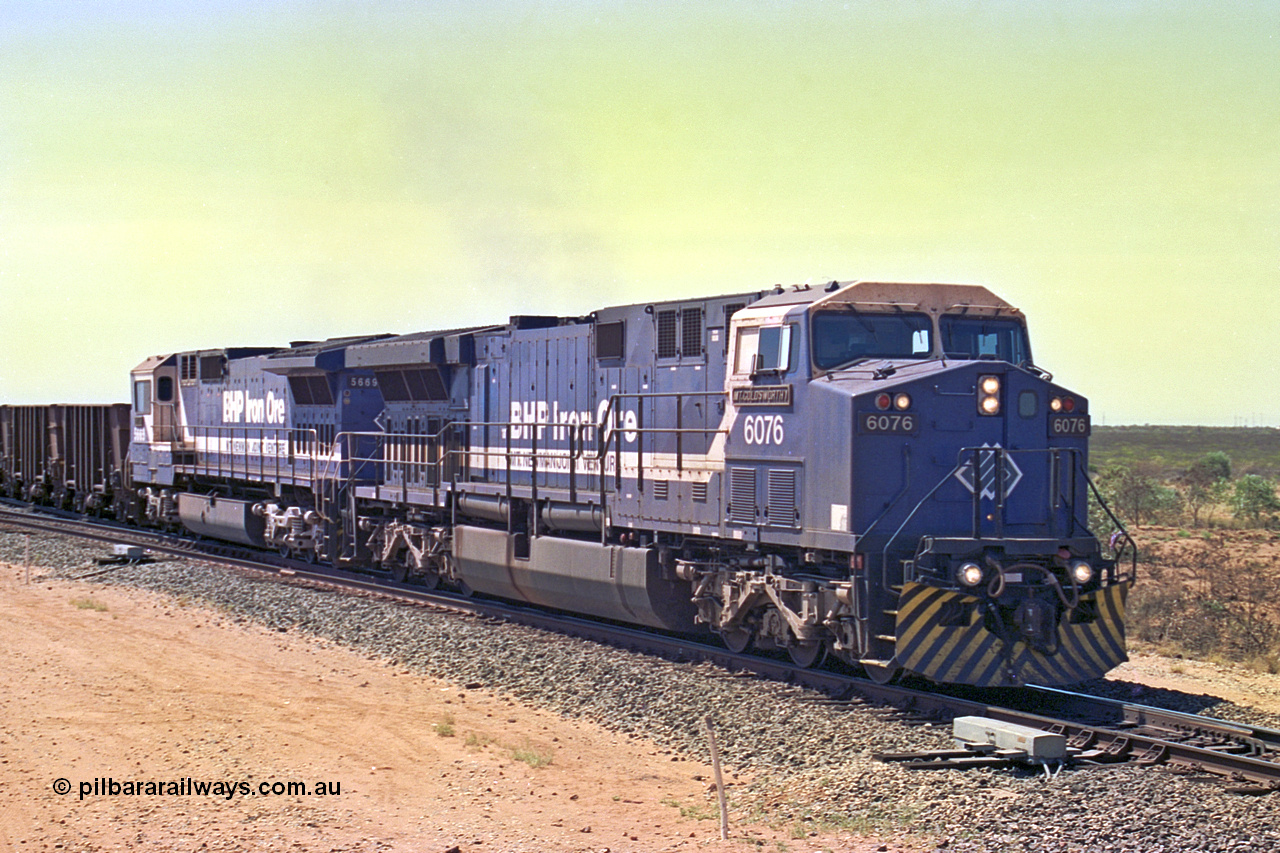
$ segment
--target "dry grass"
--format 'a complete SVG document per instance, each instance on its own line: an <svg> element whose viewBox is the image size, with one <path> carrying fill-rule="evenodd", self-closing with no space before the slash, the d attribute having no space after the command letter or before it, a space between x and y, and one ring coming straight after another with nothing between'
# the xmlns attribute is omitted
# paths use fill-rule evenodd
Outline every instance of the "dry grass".
<svg viewBox="0 0 1280 853"><path fill-rule="evenodd" d="M540 749L527 742L523 745L511 749L512 759L523 762L536 769L548 766L553 762L554 755L550 750Z"/></svg>
<svg viewBox="0 0 1280 853"><path fill-rule="evenodd" d="M1266 531L1222 531L1186 536L1177 528L1144 527L1134 535L1140 546L1139 578L1126 606L1129 638L1167 656L1226 661L1245 664L1262 673L1280 670L1280 534Z"/></svg>

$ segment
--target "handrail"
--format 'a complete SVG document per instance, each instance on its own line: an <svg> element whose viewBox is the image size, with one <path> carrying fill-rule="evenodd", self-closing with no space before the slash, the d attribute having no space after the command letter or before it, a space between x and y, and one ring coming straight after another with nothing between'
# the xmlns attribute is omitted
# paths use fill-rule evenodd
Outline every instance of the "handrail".
<svg viewBox="0 0 1280 853"><path fill-rule="evenodd" d="M1082 458L1079 458L1080 468L1091 491L1101 507L1115 526L1119 535L1118 539L1113 536L1113 541L1109 543L1113 553L1113 559L1119 564L1122 553L1128 548L1133 549L1130 556L1131 566L1128 578L1121 576L1118 580L1137 581L1137 560L1138 556L1136 544L1118 517L1114 514L1084 466Z"/></svg>
<svg viewBox="0 0 1280 853"><path fill-rule="evenodd" d="M591 459L599 464L587 475L599 477L600 506L605 507L608 491L605 461L612 451L615 455L615 491L621 488L624 434L633 434L637 447L637 480L643 490L644 474L643 440L644 436L675 435L677 470L684 468L684 435L710 436L729 432L720 426L683 427L683 400L691 398L727 398L727 391L698 391L618 393L610 395L598 423L558 423L458 420L445 423L434 433L405 434L382 431L346 431L336 434L334 444L344 443L347 451L341 459L351 464L351 472L365 465L385 465L401 471L402 500L408 501L408 482L412 473L424 474L433 491L433 504L441 506L439 490L448 480L453 493L458 493L457 474L468 467L470 458L481 454L486 457L484 472L496 467L511 500L514 471L520 460L528 460L530 498L537 501L540 464L552 459L567 461L570 501L575 503L581 488L579 462ZM652 401L663 399L675 399L677 427L644 426L644 406L637 407L635 424L629 427L623 420L622 404L627 400ZM474 448L467 439L469 429L498 428L505 431L505 447L496 449L487 441L482 451ZM567 447L540 448L539 432L549 429L560 430ZM428 451L428 459L388 458L388 450L424 446ZM515 446L515 430L529 430L528 446ZM373 439L372 446L357 454L355 442L359 438ZM495 457L500 465L491 467L487 458Z"/></svg>
<svg viewBox="0 0 1280 853"><path fill-rule="evenodd" d="M568 461L571 475L571 491L576 489L577 460L584 457L587 430L596 428L594 424L526 424L509 421L451 421L435 433L345 432L338 435L350 446L352 438L368 438L375 442L366 455L358 454L350 447L347 460L354 463L390 466L405 473L414 472L425 473L427 481L436 491L435 503L439 503L438 488L449 479L448 474L466 467L455 462L483 453L464 443L459 445L454 439L474 427L501 427L507 429L507 448L497 449L486 446L483 455L505 461L505 481L509 492L515 463L522 459L528 459L532 485L536 488L539 460L559 459ZM536 432L532 434L530 447L512 447L511 427L545 428L562 425L567 431L568 448L539 448ZM437 451L425 460L387 457L386 452L410 446L420 446ZM402 476L401 483L406 501L409 476Z"/></svg>
<svg viewBox="0 0 1280 853"><path fill-rule="evenodd" d="M683 397L721 397L727 399L728 391L713 391L616 393L611 395L601 418L601 427L608 423L611 413L614 421L599 449L599 458L603 461L609 451L608 443L613 442L615 457L615 491L621 489L622 477L622 452L621 440L616 437L623 432L636 432L637 454L637 481L639 490L644 488L642 435L672 434L676 435L676 462L677 470L683 471L683 434L698 434L704 437L717 434L727 434L729 430L719 427L687 428L681 427L683 409L679 402ZM631 430L618 420L621 416L620 401L626 399L641 400L676 398L677 427L643 427L643 406L637 406L637 425ZM601 499L603 504L604 486L601 482Z"/></svg>
<svg viewBox="0 0 1280 853"><path fill-rule="evenodd" d="M318 466L331 458L335 445L321 443L316 428L252 426L248 425L222 426L194 424L174 424L171 428L179 438L167 440L170 444L193 454L191 466L196 473L234 480L241 473L246 480L256 474L259 480L265 480L269 470L278 483L286 470L291 481L297 482L300 461L309 461L307 476L314 483ZM238 469L236 456L244 456L244 468ZM243 452L236 453L236 442L243 442ZM268 450L268 443L274 452Z"/></svg>

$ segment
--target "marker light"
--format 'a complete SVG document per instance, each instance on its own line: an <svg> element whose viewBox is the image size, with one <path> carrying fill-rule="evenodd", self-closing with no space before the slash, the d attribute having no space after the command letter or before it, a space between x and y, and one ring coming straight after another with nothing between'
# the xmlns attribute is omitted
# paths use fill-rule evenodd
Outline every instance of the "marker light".
<svg viewBox="0 0 1280 853"><path fill-rule="evenodd" d="M1052 397L1050 401L1050 410L1056 413L1061 411L1063 407L1063 402L1061 397Z"/></svg>
<svg viewBox="0 0 1280 853"><path fill-rule="evenodd" d="M910 408L912 402L910 395L903 393L898 393L894 399L894 405L897 410L904 410Z"/></svg>
<svg viewBox="0 0 1280 853"><path fill-rule="evenodd" d="M978 585L983 579L983 570L978 564L971 562L966 562L959 567L956 573L957 580L963 585L967 587L973 587Z"/></svg>

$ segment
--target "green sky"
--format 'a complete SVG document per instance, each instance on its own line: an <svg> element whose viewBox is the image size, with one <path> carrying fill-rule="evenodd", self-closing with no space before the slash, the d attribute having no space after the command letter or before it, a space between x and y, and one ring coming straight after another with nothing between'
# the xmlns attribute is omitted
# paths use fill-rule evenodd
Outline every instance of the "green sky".
<svg viewBox="0 0 1280 853"><path fill-rule="evenodd" d="M527 2L11 1L0 8L0 402L125 400L128 370L149 354L204 346L273 344L357 332L404 332L504 319L513 313L582 313L615 302L693 296L814 280L876 278L981 282L1028 312L1037 361L1093 400L1095 417L1110 423L1280 424L1280 188L1280 3L1073 2L799 3Z"/></svg>

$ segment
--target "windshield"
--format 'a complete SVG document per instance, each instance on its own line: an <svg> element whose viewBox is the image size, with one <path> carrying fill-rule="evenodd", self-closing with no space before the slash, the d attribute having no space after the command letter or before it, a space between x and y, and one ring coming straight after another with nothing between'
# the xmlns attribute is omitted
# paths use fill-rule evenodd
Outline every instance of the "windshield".
<svg viewBox="0 0 1280 853"><path fill-rule="evenodd" d="M912 358L927 357L932 351L930 319L922 314L857 313L851 310L836 312L820 312L814 316L812 326L812 345L814 362L820 368L829 369L867 358Z"/></svg>
<svg viewBox="0 0 1280 853"><path fill-rule="evenodd" d="M940 326L944 354L977 359L986 358L1017 364L1030 361L1030 356L1025 329L1017 320L943 315Z"/></svg>

